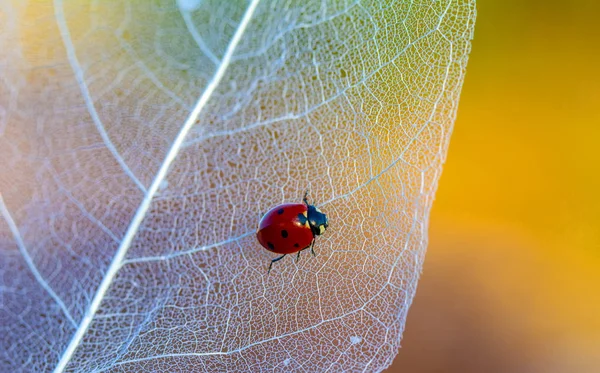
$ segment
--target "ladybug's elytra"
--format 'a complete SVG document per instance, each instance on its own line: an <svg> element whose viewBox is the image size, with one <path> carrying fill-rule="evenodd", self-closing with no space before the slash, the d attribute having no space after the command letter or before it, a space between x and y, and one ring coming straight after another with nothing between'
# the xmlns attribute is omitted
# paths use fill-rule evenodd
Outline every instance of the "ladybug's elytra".
<svg viewBox="0 0 600 373"><path fill-rule="evenodd" d="M297 252L297 259L300 255L300 252L310 247L312 255L316 255L313 248L316 236L323 234L328 226L328 221L326 215L313 205L309 204L307 200L307 196L308 192L306 192L303 199L303 203L289 203L279 205L273 208L264 215L260 221L257 232L257 238L260 244L269 251L283 255L272 260L268 270L270 272L273 263L280 260L288 254Z"/></svg>

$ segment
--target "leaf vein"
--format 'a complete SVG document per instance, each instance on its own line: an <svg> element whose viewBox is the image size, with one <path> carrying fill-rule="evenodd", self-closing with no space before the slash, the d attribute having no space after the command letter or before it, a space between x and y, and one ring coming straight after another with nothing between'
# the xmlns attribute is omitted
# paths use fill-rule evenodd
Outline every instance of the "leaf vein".
<svg viewBox="0 0 600 373"><path fill-rule="evenodd" d="M252 0L227 48L224 56L213 78L198 100L193 110L189 115L168 152L151 185L136 212L117 251L84 316L76 331L59 361L53 373L62 373L72 358L76 350L88 329L99 307L113 280L123 264L127 252L149 208L154 196L158 190L169 169L179 152L185 138L221 80L231 60L232 56L258 5L259 0ZM61 6L61 0L55 0L55 5ZM62 17L64 22L64 14Z"/></svg>
<svg viewBox="0 0 600 373"><path fill-rule="evenodd" d="M61 309L67 319L73 327L77 327L77 324L73 318L64 302L52 288L39 271L28 251L17 226L5 203L1 194L0 195L0 213L7 223L12 233L18 248L28 267L41 287L45 290Z"/></svg>
<svg viewBox="0 0 600 373"><path fill-rule="evenodd" d="M120 166L136 185L140 190L146 193L145 187L129 167L111 140L97 112L87 85L85 81L84 73L78 60L64 13L62 0L54 0L55 16L61 37L66 50L66 54L80 89L90 116L106 146Z"/></svg>

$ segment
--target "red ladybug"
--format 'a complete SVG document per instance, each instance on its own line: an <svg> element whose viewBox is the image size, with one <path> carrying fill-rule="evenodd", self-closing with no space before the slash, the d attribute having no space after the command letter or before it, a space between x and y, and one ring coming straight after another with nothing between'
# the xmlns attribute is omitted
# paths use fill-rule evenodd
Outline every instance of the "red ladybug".
<svg viewBox="0 0 600 373"><path fill-rule="evenodd" d="M310 247L313 255L316 255L313 248L316 236L323 234L328 226L328 220L325 214L313 205L309 204L307 200L307 192L303 199L303 203L291 203L278 205L266 213L259 222L257 233L257 238L260 244L269 251L283 255L272 260L269 266L269 273L274 262L280 260L288 254L298 252L297 259L299 258L300 252Z"/></svg>

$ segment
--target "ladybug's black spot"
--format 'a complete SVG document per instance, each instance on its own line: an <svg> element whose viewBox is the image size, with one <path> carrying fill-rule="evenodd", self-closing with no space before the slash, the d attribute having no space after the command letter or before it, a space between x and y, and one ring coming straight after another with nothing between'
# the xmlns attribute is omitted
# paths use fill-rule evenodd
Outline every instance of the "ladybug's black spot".
<svg viewBox="0 0 600 373"><path fill-rule="evenodd" d="M288 237L288 233L287 230L282 230L281 232L281 236L284 238L287 238Z"/></svg>
<svg viewBox="0 0 600 373"><path fill-rule="evenodd" d="M273 251L275 248L273 244L274 243L268 242L267 244L270 250Z"/></svg>
<svg viewBox="0 0 600 373"><path fill-rule="evenodd" d="M276 212L280 215L283 214L284 210L285 209L281 208Z"/></svg>
<svg viewBox="0 0 600 373"><path fill-rule="evenodd" d="M295 242L294 247L299 248L300 246L297 242L296 244Z"/></svg>

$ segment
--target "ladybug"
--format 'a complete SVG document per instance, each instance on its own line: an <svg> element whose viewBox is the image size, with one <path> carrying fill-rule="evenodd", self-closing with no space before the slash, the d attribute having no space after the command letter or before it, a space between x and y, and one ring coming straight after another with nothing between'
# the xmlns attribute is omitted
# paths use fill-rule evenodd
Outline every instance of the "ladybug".
<svg viewBox="0 0 600 373"><path fill-rule="evenodd" d="M267 271L270 272L273 263L280 260L288 254L297 253L297 260L300 256L300 252L310 247L311 253L315 256L314 248L315 237L324 233L328 226L328 220L325 214L316 207L308 203L307 198L308 192L306 192L303 199L303 203L289 203L279 205L273 208L264 215L260 221L257 231L257 238L260 244L269 251L283 255L272 260Z"/></svg>

